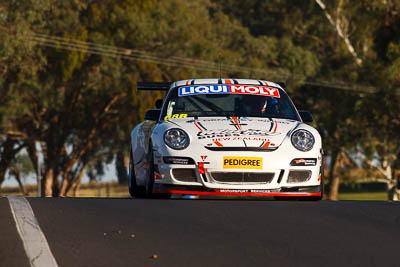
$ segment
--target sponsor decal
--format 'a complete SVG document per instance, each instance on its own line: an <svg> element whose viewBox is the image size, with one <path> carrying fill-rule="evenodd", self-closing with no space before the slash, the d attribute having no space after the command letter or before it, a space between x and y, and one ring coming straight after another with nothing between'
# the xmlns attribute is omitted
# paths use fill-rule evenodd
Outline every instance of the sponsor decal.
<svg viewBox="0 0 400 267"><path fill-rule="evenodd" d="M205 160L206 160L208 156L201 156L202 163L205 164L210 164L210 162L206 162ZM200 165L200 162L199 163Z"/></svg>
<svg viewBox="0 0 400 267"><path fill-rule="evenodd" d="M169 115L166 115L164 118L164 120L166 120L178 118L187 118L188 114L173 114Z"/></svg>
<svg viewBox="0 0 400 267"><path fill-rule="evenodd" d="M317 163L317 159L315 158L302 158L298 159L293 159L290 164L292 166L315 166Z"/></svg>
<svg viewBox="0 0 400 267"><path fill-rule="evenodd" d="M223 168L236 169L262 169L262 158L260 157L223 157Z"/></svg>
<svg viewBox="0 0 400 267"><path fill-rule="evenodd" d="M198 164L198 168L199 174L203 175L204 173L205 175L205 168L204 167L205 163L203 162L199 162Z"/></svg>
<svg viewBox="0 0 400 267"><path fill-rule="evenodd" d="M260 119L244 117L240 117L240 119L241 123L248 123L257 122L264 123L271 122L270 118ZM231 118L223 118L219 119L210 119L192 120L187 120L186 123L191 123L195 122L199 123L200 121L203 122L231 122ZM287 125L295 121L293 121L287 120L289 121L275 121L275 123L281 124L285 124ZM240 124L243 125L247 125L249 124Z"/></svg>
<svg viewBox="0 0 400 267"><path fill-rule="evenodd" d="M194 121L193 122L193 123L197 128L199 131L207 130L200 122Z"/></svg>
<svg viewBox="0 0 400 267"><path fill-rule="evenodd" d="M230 85L230 93L243 94L251 94L269 96L276 97L280 97L278 88L267 87L265 86L256 86L236 85Z"/></svg>
<svg viewBox="0 0 400 267"><path fill-rule="evenodd" d="M231 84L229 85L208 85L188 86L184 86L179 88L178 96L184 96L202 94L247 94L267 96L275 97L280 98L279 90L276 88L266 86L244 85L237 85Z"/></svg>
<svg viewBox="0 0 400 267"><path fill-rule="evenodd" d="M179 96L183 96L201 94L223 94L223 93L227 94L231 91L229 91L229 86L227 85L199 85L197 86L184 86L179 88L179 92L178 94Z"/></svg>
<svg viewBox="0 0 400 267"><path fill-rule="evenodd" d="M164 163L169 164L179 164L188 165L195 164L194 160L192 158L186 157L180 157L164 156L163 159Z"/></svg>
<svg viewBox="0 0 400 267"><path fill-rule="evenodd" d="M283 196L287 197L310 196L321 196L321 192L281 192L273 190L264 190L230 189L220 189L213 191L196 191L190 190L168 189L154 189L154 193L169 193L173 194L196 195L218 195L251 196ZM154 185L159 185L158 183Z"/></svg>
<svg viewBox="0 0 400 267"><path fill-rule="evenodd" d="M266 193L273 192L273 190L263 189L219 189L221 190L216 190L216 192L227 193Z"/></svg>
<svg viewBox="0 0 400 267"><path fill-rule="evenodd" d="M222 130L215 130L199 131L197 134L197 138L200 139L208 139L224 137L239 137L244 135L251 136L272 136L281 134L277 132L274 133L267 130L247 129L249 130L233 130L226 129Z"/></svg>
<svg viewBox="0 0 400 267"><path fill-rule="evenodd" d="M265 119L256 119L245 117L240 117L241 122L242 121L249 122L268 122L271 120L267 118ZM201 122L224 122L231 121L231 119L225 118L218 118L216 119L201 119ZM196 120L188 120L187 123L192 123Z"/></svg>
<svg viewBox="0 0 400 267"><path fill-rule="evenodd" d="M211 140L213 141L269 141L269 139L268 138L258 137L225 137L221 138L217 138Z"/></svg>

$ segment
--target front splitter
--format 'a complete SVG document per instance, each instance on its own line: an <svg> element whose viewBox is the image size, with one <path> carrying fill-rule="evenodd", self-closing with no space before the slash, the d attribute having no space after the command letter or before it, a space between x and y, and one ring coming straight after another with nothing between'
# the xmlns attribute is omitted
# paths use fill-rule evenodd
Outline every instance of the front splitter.
<svg viewBox="0 0 400 267"><path fill-rule="evenodd" d="M153 194L171 194L194 195L217 196L268 196L275 197L273 196L294 197L319 196L321 196L321 192L273 192L272 190L252 189L213 189L195 186L182 186L166 185L154 184Z"/></svg>

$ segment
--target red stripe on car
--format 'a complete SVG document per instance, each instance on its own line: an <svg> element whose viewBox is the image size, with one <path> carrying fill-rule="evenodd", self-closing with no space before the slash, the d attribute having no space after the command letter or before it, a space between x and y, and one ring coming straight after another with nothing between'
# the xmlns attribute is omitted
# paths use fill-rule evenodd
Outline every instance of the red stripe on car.
<svg viewBox="0 0 400 267"><path fill-rule="evenodd" d="M201 132L202 130L202 129L195 121L194 124Z"/></svg>
<svg viewBox="0 0 400 267"><path fill-rule="evenodd" d="M238 192L211 192L197 191L175 190L154 190L154 193L169 193L174 194L195 195L205 195L226 196L228 195L233 196L283 196L290 197L311 196L321 196L321 192L314 193L314 192L307 193L309 192L301 193L284 193L278 192L264 193L242 192L244 193Z"/></svg>
<svg viewBox="0 0 400 267"><path fill-rule="evenodd" d="M232 117L232 118L234 122L238 128L240 131L241 129L241 127L238 121L238 117Z"/></svg>
<svg viewBox="0 0 400 267"><path fill-rule="evenodd" d="M269 147L270 143L270 141L268 141L263 145L261 146L264 148L265 148Z"/></svg>
<svg viewBox="0 0 400 267"><path fill-rule="evenodd" d="M215 140L213 142L219 147L223 147L223 145L219 142Z"/></svg>

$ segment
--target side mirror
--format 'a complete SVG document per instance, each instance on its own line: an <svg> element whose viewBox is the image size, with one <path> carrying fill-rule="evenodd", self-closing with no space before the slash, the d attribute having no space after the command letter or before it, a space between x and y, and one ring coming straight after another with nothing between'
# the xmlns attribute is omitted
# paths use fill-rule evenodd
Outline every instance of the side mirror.
<svg viewBox="0 0 400 267"><path fill-rule="evenodd" d="M144 119L146 120L157 121L159 118L161 111L160 109L152 109L147 111L146 111L144 115Z"/></svg>
<svg viewBox="0 0 400 267"><path fill-rule="evenodd" d="M299 110L299 114L303 122L312 122L313 120L312 114L308 111Z"/></svg>
<svg viewBox="0 0 400 267"><path fill-rule="evenodd" d="M157 101L156 99L155 106L157 109L161 109L163 103L163 99L158 99Z"/></svg>

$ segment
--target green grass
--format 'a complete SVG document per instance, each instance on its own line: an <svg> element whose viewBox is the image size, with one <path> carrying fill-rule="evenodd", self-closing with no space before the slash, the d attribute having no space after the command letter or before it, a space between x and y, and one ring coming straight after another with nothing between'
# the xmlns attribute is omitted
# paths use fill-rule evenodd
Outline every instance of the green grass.
<svg viewBox="0 0 400 267"><path fill-rule="evenodd" d="M338 200L387 200L387 193L385 192L348 192L344 193L339 193Z"/></svg>

